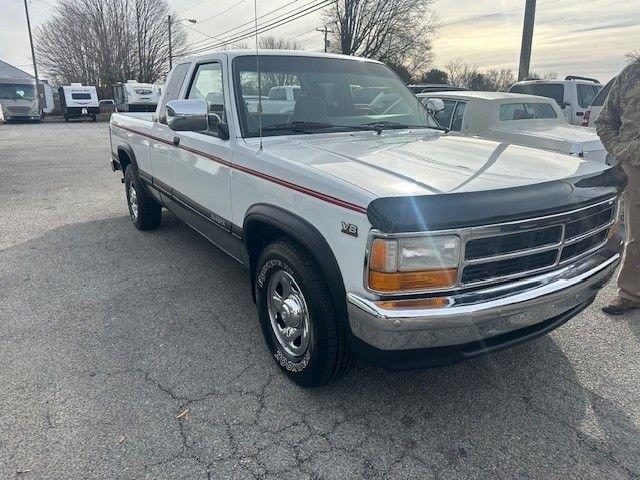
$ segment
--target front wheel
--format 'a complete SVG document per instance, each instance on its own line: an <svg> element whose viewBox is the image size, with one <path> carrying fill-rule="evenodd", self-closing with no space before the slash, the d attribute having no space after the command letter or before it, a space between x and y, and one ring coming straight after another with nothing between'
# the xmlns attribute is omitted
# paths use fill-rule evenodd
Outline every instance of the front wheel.
<svg viewBox="0 0 640 480"><path fill-rule="evenodd" d="M127 165L125 173L125 190L130 216L136 227L141 230L151 230L156 228L160 225L161 219L161 205L151 198L142 185L132 165Z"/></svg>
<svg viewBox="0 0 640 480"><path fill-rule="evenodd" d="M345 322L339 318L323 274L313 257L300 245L287 239L281 239L267 246L258 259L255 278L259 319L268 348L279 366L293 381L304 387L318 387L344 375L352 363Z"/></svg>

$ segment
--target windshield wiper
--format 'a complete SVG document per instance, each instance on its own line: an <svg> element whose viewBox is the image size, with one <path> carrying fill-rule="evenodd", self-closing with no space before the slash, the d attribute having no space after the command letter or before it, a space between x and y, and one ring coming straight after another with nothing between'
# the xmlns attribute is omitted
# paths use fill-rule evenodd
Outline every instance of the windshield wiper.
<svg viewBox="0 0 640 480"><path fill-rule="evenodd" d="M338 126L327 123L299 121L294 121L292 122L284 123L267 126L262 129L264 132L275 131L291 131L299 133L313 133L317 130L333 128Z"/></svg>
<svg viewBox="0 0 640 480"><path fill-rule="evenodd" d="M376 131L379 135L384 129L398 129L419 128L423 128L419 126L413 126L396 122L382 120L380 121L369 122L359 125L353 128L364 128Z"/></svg>

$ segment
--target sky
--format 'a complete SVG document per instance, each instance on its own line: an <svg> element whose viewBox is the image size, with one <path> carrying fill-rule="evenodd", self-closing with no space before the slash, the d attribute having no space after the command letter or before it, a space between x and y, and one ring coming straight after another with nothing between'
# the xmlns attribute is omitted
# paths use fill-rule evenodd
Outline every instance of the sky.
<svg viewBox="0 0 640 480"><path fill-rule="evenodd" d="M592 76L606 82L626 65L625 52L640 49L640 0L538 0L532 55L532 71L539 73L555 73L562 77L569 74ZM493 68L511 68L517 71L525 0L434 0L433 8L439 17L440 28L433 42L434 67L442 68L453 59L459 58L483 70ZM169 0L174 12L182 19L194 18L198 23L190 25L189 40L198 46L210 36L215 36L253 19L253 0ZM33 74L23 0L0 0L0 59ZM322 12L316 12L264 34L297 39L306 50L322 50L322 34L314 29L323 26ZM308 0L258 0L258 16L275 10L276 15L306 4ZM57 0L28 0L32 25L34 29L49 17Z"/></svg>

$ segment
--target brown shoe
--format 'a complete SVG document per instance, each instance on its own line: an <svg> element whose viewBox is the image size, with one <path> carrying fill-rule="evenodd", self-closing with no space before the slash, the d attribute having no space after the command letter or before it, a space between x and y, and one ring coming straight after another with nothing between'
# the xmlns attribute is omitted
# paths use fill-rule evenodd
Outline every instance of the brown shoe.
<svg viewBox="0 0 640 480"><path fill-rule="evenodd" d="M613 315L621 315L631 310L640 309L640 302L635 302L626 298L618 296L602 308L605 313Z"/></svg>

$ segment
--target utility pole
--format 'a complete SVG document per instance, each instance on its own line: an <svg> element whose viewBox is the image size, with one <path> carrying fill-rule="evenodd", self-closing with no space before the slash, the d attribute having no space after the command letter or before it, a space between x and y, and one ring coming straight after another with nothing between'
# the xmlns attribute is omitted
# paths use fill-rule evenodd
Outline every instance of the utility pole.
<svg viewBox="0 0 640 480"><path fill-rule="evenodd" d="M519 67L518 81L524 80L529 76L532 45L533 34L535 21L536 0L526 0L523 30L521 51Z"/></svg>
<svg viewBox="0 0 640 480"><path fill-rule="evenodd" d="M136 1L136 13L137 35L138 50L139 64L139 69L137 81L144 81L143 74L142 76L143 70L143 65L142 50L141 41L140 20L140 16L139 5Z"/></svg>
<svg viewBox="0 0 640 480"><path fill-rule="evenodd" d="M168 37L169 57L169 70L173 69L172 68L172 49L171 28L171 15L168 15Z"/></svg>
<svg viewBox="0 0 640 480"><path fill-rule="evenodd" d="M330 46L330 42L328 39L328 34L330 33L334 33L333 31L328 29L326 25L322 28L316 28L316 31L323 32L324 34L324 52L327 53Z"/></svg>
<svg viewBox="0 0 640 480"><path fill-rule="evenodd" d="M39 89L39 81L37 69L35 52L34 47L31 28L30 24L30 20L28 7L27 0L24 0L24 3L29 36L33 64L35 81L36 81L36 90L38 98L38 105L40 109L41 103L41 97Z"/></svg>

